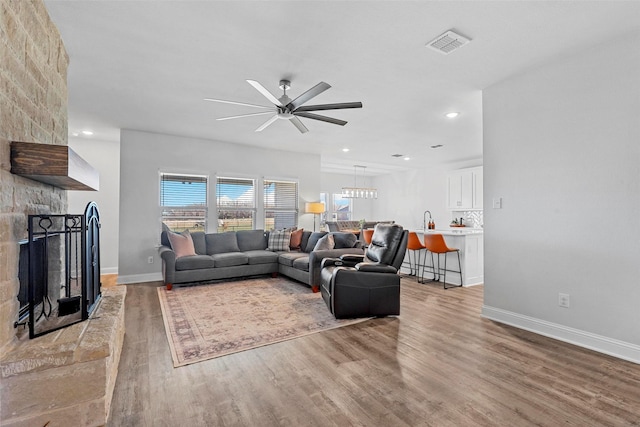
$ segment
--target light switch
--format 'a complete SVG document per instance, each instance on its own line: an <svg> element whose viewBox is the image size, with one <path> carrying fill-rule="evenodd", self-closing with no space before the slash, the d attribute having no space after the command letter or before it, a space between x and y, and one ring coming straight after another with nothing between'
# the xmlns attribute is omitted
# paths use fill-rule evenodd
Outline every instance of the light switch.
<svg viewBox="0 0 640 427"><path fill-rule="evenodd" d="M502 207L502 198L494 198L493 201L493 208L496 209L501 209Z"/></svg>

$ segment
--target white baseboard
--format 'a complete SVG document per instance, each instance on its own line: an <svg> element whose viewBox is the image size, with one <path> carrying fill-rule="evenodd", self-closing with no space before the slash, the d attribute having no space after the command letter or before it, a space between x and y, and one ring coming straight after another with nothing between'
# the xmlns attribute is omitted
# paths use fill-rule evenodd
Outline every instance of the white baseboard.
<svg viewBox="0 0 640 427"><path fill-rule="evenodd" d="M100 273L101 275L118 274L118 267L103 267L105 268L101 268Z"/></svg>
<svg viewBox="0 0 640 427"><path fill-rule="evenodd" d="M161 271L156 273L139 274L131 275L127 275L125 276L119 275L117 281L118 284L122 284L141 283L146 282L161 281L163 280Z"/></svg>
<svg viewBox="0 0 640 427"><path fill-rule="evenodd" d="M553 323L493 307L483 305L482 312L482 316L488 319L492 320L542 335L612 356L638 364L640 364L640 346L626 342L572 328L562 325Z"/></svg>

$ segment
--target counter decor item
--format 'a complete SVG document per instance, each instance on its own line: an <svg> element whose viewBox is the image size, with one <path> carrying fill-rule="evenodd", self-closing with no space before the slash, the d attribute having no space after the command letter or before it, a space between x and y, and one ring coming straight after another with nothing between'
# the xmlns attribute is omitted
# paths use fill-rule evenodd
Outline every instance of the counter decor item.
<svg viewBox="0 0 640 427"><path fill-rule="evenodd" d="M450 225L450 227L466 227L466 226L463 222L463 218L458 219L453 219Z"/></svg>

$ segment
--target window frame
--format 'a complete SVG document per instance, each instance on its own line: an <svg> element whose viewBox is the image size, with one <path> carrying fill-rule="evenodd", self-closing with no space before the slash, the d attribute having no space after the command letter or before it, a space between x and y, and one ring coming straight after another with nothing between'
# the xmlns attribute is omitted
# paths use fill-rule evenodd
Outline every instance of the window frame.
<svg viewBox="0 0 640 427"><path fill-rule="evenodd" d="M332 201L331 210L333 219L337 221L338 220L342 221L345 220L347 221L352 220L353 212L353 205L352 200L354 199L346 198L342 197L342 193L332 193ZM341 212L346 214L346 218L340 218L338 217L340 210L336 209L337 205L336 201L337 197L338 199L347 201L346 205L348 206L347 212Z"/></svg>
<svg viewBox="0 0 640 427"><path fill-rule="evenodd" d="M300 187L299 180L288 178L280 178L264 177L262 181L263 203L263 214L264 230L271 230L281 228L287 228L298 227L299 219L299 195ZM285 199L280 198L279 201L290 202L280 206L280 203L270 204L268 198L269 192L268 187L276 183L286 184L293 186L293 194ZM282 222L278 221L276 217L280 213L283 218ZM290 215L292 222L287 222L286 215ZM273 218L273 224L269 223L269 218ZM283 196L289 196L284 193ZM269 214L273 213L272 217Z"/></svg>
<svg viewBox="0 0 640 427"><path fill-rule="evenodd" d="M256 225L257 203L257 180L251 177L233 176L233 174L227 175L216 175L215 199L216 207L216 218L217 222L216 227L217 232L234 231L247 229L246 225L241 225L237 222L245 218L246 213L250 213L251 222L250 229L254 230ZM222 185L236 185L232 183L236 180L238 184L251 182L252 196L250 206L242 207L234 206L236 207L225 206L221 204L221 198L230 194L232 192L221 192L219 186ZM236 212L236 218L221 218L221 212ZM234 223L235 221L235 225L230 225Z"/></svg>
<svg viewBox="0 0 640 427"><path fill-rule="evenodd" d="M159 171L159 189L158 193L159 197L159 217L161 224L164 224L173 231L183 231L187 229L191 231L207 231L209 208L209 176L205 174L184 173L163 171ZM165 182L174 181L185 181L190 179L192 183L204 183L204 191L199 191L193 197L204 197L204 203L199 204L165 204L170 196L165 190ZM176 215L174 219L164 213L169 209L178 210L183 210L186 214L181 216ZM183 226L174 224L179 221L186 222L194 222L191 226L187 225ZM165 177L185 178L183 179L165 179ZM188 212L194 212L194 215L188 215ZM178 194L173 197L180 197ZM198 206L197 208L192 206Z"/></svg>

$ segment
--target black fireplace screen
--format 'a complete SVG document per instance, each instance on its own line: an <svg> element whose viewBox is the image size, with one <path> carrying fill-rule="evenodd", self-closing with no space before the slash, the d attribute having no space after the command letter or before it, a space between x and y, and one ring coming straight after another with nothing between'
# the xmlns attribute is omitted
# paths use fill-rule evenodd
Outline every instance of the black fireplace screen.
<svg viewBox="0 0 640 427"><path fill-rule="evenodd" d="M20 268L23 277L26 263L26 305L20 310L28 312L29 336L33 338L62 328L87 319L100 301L100 277L99 212L95 202L90 202L82 215L28 215L28 238L26 251L27 259L25 263L21 255ZM20 276L21 288L19 298L23 307L24 301L23 278Z"/></svg>

